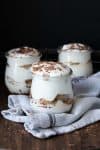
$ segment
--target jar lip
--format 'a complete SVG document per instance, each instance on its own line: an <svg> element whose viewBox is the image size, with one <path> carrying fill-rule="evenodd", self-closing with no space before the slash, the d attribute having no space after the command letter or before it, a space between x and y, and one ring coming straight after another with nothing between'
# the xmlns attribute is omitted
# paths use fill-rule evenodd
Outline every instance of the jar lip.
<svg viewBox="0 0 100 150"><path fill-rule="evenodd" d="M15 48L10 50L5 53L5 56L6 58L10 57L19 58L22 57L20 58L24 57L22 58L27 57L42 57L42 53L37 49L28 47L21 47L19 48ZM24 50L25 50L25 51L24 52Z"/></svg>
<svg viewBox="0 0 100 150"><path fill-rule="evenodd" d="M79 43L67 43L69 44L65 44L59 47L58 48L58 53L63 52L75 52L73 51L78 52L84 52L88 51L89 52L90 51L91 53L92 49L90 46L89 46L85 44Z"/></svg>

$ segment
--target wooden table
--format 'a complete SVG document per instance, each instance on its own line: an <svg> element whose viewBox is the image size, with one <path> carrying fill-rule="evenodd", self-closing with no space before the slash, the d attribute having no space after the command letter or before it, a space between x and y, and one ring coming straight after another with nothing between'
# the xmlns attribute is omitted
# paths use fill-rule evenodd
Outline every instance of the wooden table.
<svg viewBox="0 0 100 150"><path fill-rule="evenodd" d="M58 136L52 137L48 139L38 139L34 137L30 134L25 131L23 125L18 123L13 122L3 119L1 115L0 117L0 150L4 148L4 149L13 150L100 150L100 122L98 122L94 124L71 133ZM0 82L0 110L8 108L7 107L7 100L8 92L4 84L3 80L1 81Z"/></svg>

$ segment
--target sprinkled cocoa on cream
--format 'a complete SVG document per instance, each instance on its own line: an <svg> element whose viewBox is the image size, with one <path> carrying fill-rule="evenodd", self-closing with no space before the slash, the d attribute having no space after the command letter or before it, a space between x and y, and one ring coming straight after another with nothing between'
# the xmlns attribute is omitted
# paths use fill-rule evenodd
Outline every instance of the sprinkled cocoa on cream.
<svg viewBox="0 0 100 150"><path fill-rule="evenodd" d="M91 50L93 49L89 46L84 44L78 43L68 43L70 44L66 44L61 47L59 51L59 52L61 51L72 50L70 51L77 50L82 51L87 50Z"/></svg>
<svg viewBox="0 0 100 150"><path fill-rule="evenodd" d="M33 64L31 70L33 74L43 75L44 77L44 75L55 76L66 75L70 73L70 68L69 68L65 65L61 63L58 62L48 61L49 62L45 61L43 62L39 62L35 64Z"/></svg>
<svg viewBox="0 0 100 150"><path fill-rule="evenodd" d="M19 57L22 56L20 57L25 56L39 56L40 54L40 53L37 49L29 47L22 47L14 49L13 49L8 52L8 55L12 57Z"/></svg>

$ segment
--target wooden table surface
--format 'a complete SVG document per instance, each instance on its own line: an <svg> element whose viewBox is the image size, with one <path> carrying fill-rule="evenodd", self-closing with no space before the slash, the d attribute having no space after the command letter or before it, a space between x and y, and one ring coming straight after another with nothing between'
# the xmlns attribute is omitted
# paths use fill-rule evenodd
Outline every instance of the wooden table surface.
<svg viewBox="0 0 100 150"><path fill-rule="evenodd" d="M13 150L100 150L100 122L98 122L94 124L71 133L58 136L52 137L48 139L38 139L34 137L30 134L25 131L23 125L18 123L13 122L3 119L1 115L0 117L0 150L4 148L4 149ZM0 110L8 108L7 107L7 100L8 92L4 85L4 83L2 79L0 82Z"/></svg>

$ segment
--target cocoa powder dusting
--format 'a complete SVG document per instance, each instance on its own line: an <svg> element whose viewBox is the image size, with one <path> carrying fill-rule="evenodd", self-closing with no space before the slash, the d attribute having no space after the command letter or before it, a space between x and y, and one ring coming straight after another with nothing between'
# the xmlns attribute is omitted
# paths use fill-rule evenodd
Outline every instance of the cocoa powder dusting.
<svg viewBox="0 0 100 150"><path fill-rule="evenodd" d="M61 63L54 62L50 61L51 62L47 62L43 61L45 62L38 62L37 64L33 64L32 67L32 72L37 72L35 71L44 72L50 73L52 71L56 70L63 71L64 68L65 70L65 66Z"/></svg>
<svg viewBox="0 0 100 150"><path fill-rule="evenodd" d="M25 54L31 52L33 52L33 48L25 47L21 47L23 48L18 48L20 49L16 52L18 53Z"/></svg>
<svg viewBox="0 0 100 150"><path fill-rule="evenodd" d="M63 52L64 51L71 49L74 50L74 49L85 50L89 50L93 49L89 46L84 44L78 43L70 43L65 45L62 47ZM64 50L63 48L65 46Z"/></svg>

